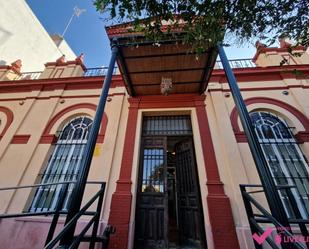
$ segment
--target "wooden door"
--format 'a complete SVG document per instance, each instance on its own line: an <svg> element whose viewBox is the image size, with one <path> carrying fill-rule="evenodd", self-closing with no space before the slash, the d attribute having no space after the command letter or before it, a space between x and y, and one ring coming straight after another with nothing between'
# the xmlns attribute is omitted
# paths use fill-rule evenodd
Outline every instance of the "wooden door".
<svg viewBox="0 0 309 249"><path fill-rule="evenodd" d="M136 211L135 240L135 249L163 249L167 248L168 241L167 240L167 210L167 182L166 171L167 169L166 164L167 160L166 153L166 137L157 137L145 137L142 139L141 160L139 174L138 194L137 198Z"/></svg>
<svg viewBox="0 0 309 249"><path fill-rule="evenodd" d="M196 168L196 163L193 146L192 139L185 139L185 140L175 145L176 157L177 192L178 200L178 216L180 239L180 244L183 246L188 246L191 248L206 248L206 243L204 225L204 221L201 204L199 186Z"/></svg>

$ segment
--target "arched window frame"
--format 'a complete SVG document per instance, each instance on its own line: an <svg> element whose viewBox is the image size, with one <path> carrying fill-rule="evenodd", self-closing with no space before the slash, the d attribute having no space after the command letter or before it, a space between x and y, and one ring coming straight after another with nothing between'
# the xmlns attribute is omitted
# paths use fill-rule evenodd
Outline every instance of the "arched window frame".
<svg viewBox="0 0 309 249"><path fill-rule="evenodd" d="M92 123L92 119L84 114L70 119L63 127L62 131L58 132L57 139L52 152L47 163L45 170L41 176L40 184L68 181L76 181L80 164L82 160L83 152L86 145L89 133ZM62 185L52 185L50 186L41 186L37 190L30 207L30 212L37 212L54 210L56 206ZM71 194L73 190L73 184L69 184L69 186L66 198L64 202L63 209L67 209Z"/></svg>
<svg viewBox="0 0 309 249"><path fill-rule="evenodd" d="M300 212L303 218L308 218L309 214L309 169L308 162L300 148L289 126L285 120L271 113L267 113L263 111L251 111L250 116L263 151L276 185L281 185L279 181L285 181L284 185L296 186L296 188L291 188L291 191L295 199ZM285 209L289 217L293 217L294 215L286 196L285 190L280 190L279 193L283 201ZM283 155L286 151L287 155ZM278 174L276 177L274 173ZM268 136L266 133L267 130Z"/></svg>

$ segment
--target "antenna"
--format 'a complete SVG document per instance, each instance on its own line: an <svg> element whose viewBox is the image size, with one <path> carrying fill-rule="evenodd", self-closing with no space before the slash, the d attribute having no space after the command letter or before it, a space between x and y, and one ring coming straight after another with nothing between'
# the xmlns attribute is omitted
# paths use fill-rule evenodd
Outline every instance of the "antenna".
<svg viewBox="0 0 309 249"><path fill-rule="evenodd" d="M78 17L84 12L86 12L86 9L81 9L77 6L76 5L73 9L73 13L66 26L61 36L62 36L63 39L64 37L64 36L73 19L75 15L77 17Z"/></svg>

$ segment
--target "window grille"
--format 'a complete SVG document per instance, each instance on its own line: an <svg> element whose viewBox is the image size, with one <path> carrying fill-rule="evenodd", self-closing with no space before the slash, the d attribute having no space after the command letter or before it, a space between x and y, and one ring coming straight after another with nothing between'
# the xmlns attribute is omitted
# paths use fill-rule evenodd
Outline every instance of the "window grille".
<svg viewBox="0 0 309 249"><path fill-rule="evenodd" d="M177 135L192 135L192 131L191 120L189 115L179 115L177 116L145 116L143 119L143 134L144 136L151 135L172 135L170 136Z"/></svg>
<svg viewBox="0 0 309 249"><path fill-rule="evenodd" d="M143 158L143 169L142 192L158 192L163 193L164 183L164 150L161 148L146 148L144 149Z"/></svg>
<svg viewBox="0 0 309 249"><path fill-rule="evenodd" d="M250 114L251 119L266 159L268 163L271 174L277 187L287 213L288 217L295 218L295 214L293 213L291 205L288 200L286 190L278 188L281 186L292 186L291 191L294 196L303 219L304 217L306 220L309 216L309 172L308 163L296 141L291 131L291 127L288 126L286 122L273 114L262 112L255 112Z"/></svg>
<svg viewBox="0 0 309 249"><path fill-rule="evenodd" d="M54 183L66 181L76 181L82 159L84 151L92 124L92 120L86 117L77 117L69 122L59 134L52 154L49 159L44 173L39 175L41 179L41 184L50 183ZM49 211L55 209L62 185L50 185L48 186L42 186L38 188L35 195L30 208L30 212ZM72 193L74 184L69 184L68 191L63 206L63 210L67 209L71 194Z"/></svg>

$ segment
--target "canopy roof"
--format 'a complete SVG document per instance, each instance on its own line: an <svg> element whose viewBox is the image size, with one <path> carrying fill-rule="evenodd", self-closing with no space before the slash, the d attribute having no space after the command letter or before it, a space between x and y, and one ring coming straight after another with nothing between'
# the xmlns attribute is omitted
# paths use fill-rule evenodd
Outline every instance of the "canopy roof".
<svg viewBox="0 0 309 249"><path fill-rule="evenodd" d="M167 36L165 40L160 40L159 44L145 39L143 35L139 33L130 33L128 24L121 24L108 27L106 29L109 39L111 40L116 38L119 46L119 54L117 58L118 65L124 79L127 90L131 96L142 95L152 95L161 94L161 89L160 87L162 78L172 78L172 89L171 94L188 93L203 93L206 89L208 82L216 60L217 54L216 49L211 48L198 56L194 53L190 52L190 46L181 42L177 35Z"/></svg>

